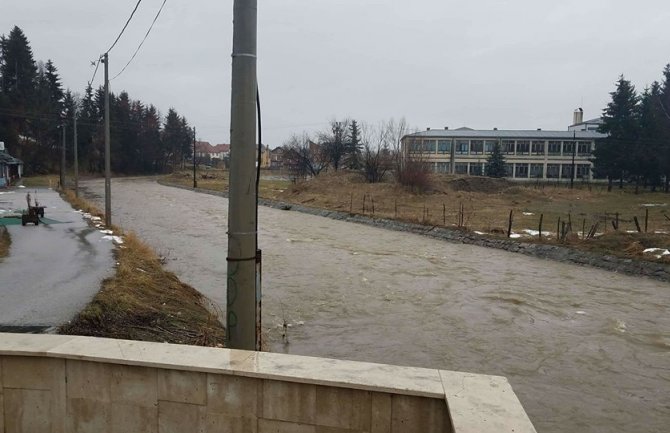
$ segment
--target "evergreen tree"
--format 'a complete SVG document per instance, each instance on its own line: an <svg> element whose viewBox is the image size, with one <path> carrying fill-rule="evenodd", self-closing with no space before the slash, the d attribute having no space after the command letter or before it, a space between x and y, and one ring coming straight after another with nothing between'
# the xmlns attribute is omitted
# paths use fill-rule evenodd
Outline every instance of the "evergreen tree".
<svg viewBox="0 0 670 433"><path fill-rule="evenodd" d="M499 143L495 143L491 154L487 159L486 168L485 172L486 176L500 178L507 176L504 156L501 147Z"/></svg>
<svg viewBox="0 0 670 433"><path fill-rule="evenodd" d="M620 178L620 187L623 187L623 179L630 171L635 171L638 158L639 119L638 112L638 105L639 99L633 85L621 75L618 80L616 90L611 93L612 99L603 113L603 122L598 131L609 135L596 146L594 154L596 171L606 176L609 182L608 191L612 188L613 179Z"/></svg>
<svg viewBox="0 0 670 433"><path fill-rule="evenodd" d="M654 82L650 88L645 89L640 99L639 110L639 135L635 150L632 157L634 166L633 175L636 182L636 192L638 191L641 181L655 189L660 183L662 172L662 163L666 145L662 139L664 118L663 109L660 98L660 86L659 82Z"/></svg>
<svg viewBox="0 0 670 433"><path fill-rule="evenodd" d="M349 169L358 170L362 167L361 159L362 149L362 145L360 137L360 128L356 120L352 120L349 126L349 136L346 145L346 164Z"/></svg>
<svg viewBox="0 0 670 433"><path fill-rule="evenodd" d="M669 192L670 188L670 63L664 68L663 75L663 81L660 86L658 92L658 105L660 109L660 125L658 133L659 135L658 139L661 141L660 170L665 178L665 193Z"/></svg>

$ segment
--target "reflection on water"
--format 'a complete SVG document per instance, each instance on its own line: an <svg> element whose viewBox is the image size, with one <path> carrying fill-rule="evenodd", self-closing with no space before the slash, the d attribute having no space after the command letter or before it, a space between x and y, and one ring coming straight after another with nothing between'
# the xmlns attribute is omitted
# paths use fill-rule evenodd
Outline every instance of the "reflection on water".
<svg viewBox="0 0 670 433"><path fill-rule="evenodd" d="M263 283L263 319L271 351L467 371L508 376L539 432L666 432L670 422L670 288L668 284L472 246L452 244L418 236L262 207L260 241L264 256ZM168 260L168 267L219 304L224 306L227 203L226 199L164 187L149 181L115 180L113 214L122 226L136 231ZM287 344L282 343L283 321L289 323ZM103 191L102 181L89 184L91 191Z"/></svg>

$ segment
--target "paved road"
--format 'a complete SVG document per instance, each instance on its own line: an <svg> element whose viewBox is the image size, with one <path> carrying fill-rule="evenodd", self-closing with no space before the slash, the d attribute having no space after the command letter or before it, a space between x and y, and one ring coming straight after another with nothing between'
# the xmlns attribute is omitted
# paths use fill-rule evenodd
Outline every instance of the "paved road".
<svg viewBox="0 0 670 433"><path fill-rule="evenodd" d="M114 263L111 241L102 239L104 235L94 228L89 227L81 214L76 212L53 191L48 189L17 189L0 192L0 216L5 216L15 209L24 209L26 205L25 195L29 190L33 198L36 194L41 205L46 205L45 216L64 223L34 226L9 225L8 229L12 240L10 255L0 262L0 330L16 330L55 326L64 323L69 320L88 303L99 289L101 281L112 274Z"/></svg>

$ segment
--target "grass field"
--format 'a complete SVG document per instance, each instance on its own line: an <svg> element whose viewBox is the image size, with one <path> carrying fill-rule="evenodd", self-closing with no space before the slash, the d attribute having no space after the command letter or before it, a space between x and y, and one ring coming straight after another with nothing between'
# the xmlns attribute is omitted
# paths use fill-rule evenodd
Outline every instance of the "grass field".
<svg viewBox="0 0 670 433"><path fill-rule="evenodd" d="M260 191L261 197L314 207L424 224L430 226L442 226L504 237L507 233L510 213L512 211L512 234L526 241L558 242L555 236L564 223L572 229L561 243L580 249L627 257L656 261L670 261L670 256L658 258L656 254L644 254L643 250L649 248L670 249L670 196L661 192L643 192L636 195L632 189L606 191L606 185L575 183L573 190L566 184L515 183L501 179L445 175L432 175L430 192L416 195L391 180L375 184L366 183L358 173L328 172L310 180L294 183L266 172L261 176ZM200 174L206 174L207 179L198 178L198 186L207 189L225 191L228 187L227 171L209 170ZM167 180L192 187L192 174L184 172L169 176ZM583 239L593 228L598 236L592 239ZM543 240L537 236L541 217ZM638 220L642 233L638 233L634 218ZM612 225L618 221L618 231Z"/></svg>
<svg viewBox="0 0 670 433"><path fill-rule="evenodd" d="M0 261L8 255L11 243L11 239L8 231L5 226L0 226Z"/></svg>

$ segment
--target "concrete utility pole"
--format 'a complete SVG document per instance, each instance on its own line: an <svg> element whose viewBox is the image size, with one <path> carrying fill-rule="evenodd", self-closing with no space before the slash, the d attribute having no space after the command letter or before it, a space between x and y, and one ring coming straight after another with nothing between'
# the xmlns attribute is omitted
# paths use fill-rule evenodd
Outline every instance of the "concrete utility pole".
<svg viewBox="0 0 670 433"><path fill-rule="evenodd" d="M73 117L73 130L74 128L73 137L73 146L74 178L75 192L75 196L78 197L78 154L78 149L77 140L78 142L77 133L77 109L75 105Z"/></svg>
<svg viewBox="0 0 670 433"><path fill-rule="evenodd" d="M59 179L60 183L60 188L63 189L65 188L65 177L66 155L66 125L63 121L62 128L62 139L61 154L60 175Z"/></svg>
<svg viewBox="0 0 670 433"><path fill-rule="evenodd" d="M105 151L105 222L107 227L111 227L111 174L110 151L110 119L109 96L109 85L108 70L109 62L107 53L105 53L102 60L105 66L104 71L105 112L104 117L104 129Z"/></svg>
<svg viewBox="0 0 670 433"><path fill-rule="evenodd" d="M193 188L197 188L196 171L196 129L194 126L193 131L193 157L192 161L193 165Z"/></svg>
<svg viewBox="0 0 670 433"><path fill-rule="evenodd" d="M228 344L230 348L253 350L260 350L260 284L256 279L257 243L255 169L256 131L256 104L257 82L256 73L257 55L257 0L234 0L234 25L232 65L231 120L231 144L229 201L227 276L227 330Z"/></svg>

